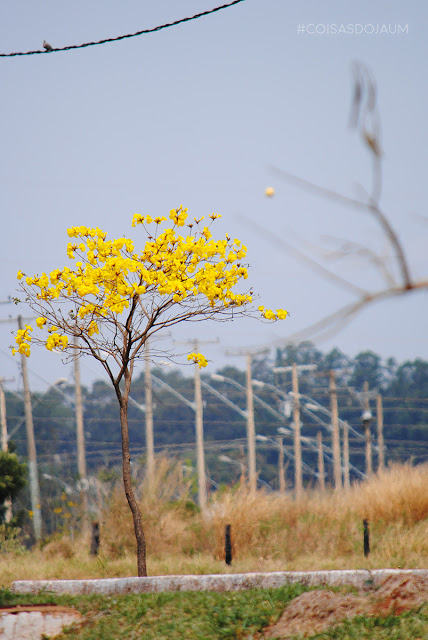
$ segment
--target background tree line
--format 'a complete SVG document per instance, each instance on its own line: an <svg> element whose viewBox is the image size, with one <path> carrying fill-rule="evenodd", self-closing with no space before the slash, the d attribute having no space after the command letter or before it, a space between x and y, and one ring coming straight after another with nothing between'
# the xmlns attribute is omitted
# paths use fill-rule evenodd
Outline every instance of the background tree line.
<svg viewBox="0 0 428 640"><path fill-rule="evenodd" d="M295 346L289 346L277 350L274 358L266 356L255 359L253 363L253 378L266 382L286 391L291 389L291 379L285 374L273 374L273 367L293 364L316 364L316 371L300 373L299 390L329 408L328 383L328 371L335 370L338 389L340 416L356 427L360 423L361 409L351 390L361 391L365 381L383 395L385 434L386 440L403 441L402 455L406 455L406 442L427 441L428 379L428 362L418 359L399 364L391 357L384 362L380 356L370 351L361 352L352 359L336 348L324 354L308 341ZM70 453L69 472L74 473L72 455L75 451L75 422L73 406L74 387L70 385L63 388L69 399L53 387L33 408L38 453L41 464L55 463L59 456L65 461ZM84 418L89 468L114 464L114 452L107 446L120 442L117 419L113 407L115 400L108 384L100 380L95 382L91 388L84 388ZM194 439L194 415L191 409L155 384L153 390L155 409L155 447L164 447L192 443ZM204 390L204 422L206 443L245 437L245 419ZM190 400L193 400L193 380L190 369L187 376L177 369L154 369L153 373ZM131 441L134 446L143 449L145 444L144 413L130 406ZM6 393L9 432L13 432L23 417L23 403L14 394ZM276 435L278 421L255 403L257 432L268 435ZM212 380L206 373L201 376L239 406L245 409L245 397L238 389ZM270 390L255 388L255 393L267 402L282 411L281 398ZM135 378L131 397L144 406L144 373ZM218 372L245 385L245 373L236 367L226 366ZM13 437L18 455L25 459L26 449L23 425ZM303 418L304 425L309 431L315 427ZM396 458L397 453L392 447L389 454ZM41 394L32 394L36 401ZM418 460L424 458L419 451Z"/></svg>
<svg viewBox="0 0 428 640"><path fill-rule="evenodd" d="M362 408L354 392L360 392L366 380L371 390L377 389L382 395L384 408L384 434L386 446L386 461L407 461L411 459L416 464L426 460L428 452L428 362L420 359L398 363L392 358L384 360L373 351L364 351L352 358L335 348L325 354L308 341L278 349L273 356L260 356L253 360L252 378L273 385L268 387L254 387L254 393L285 417L281 422L255 401L255 420L257 433L274 439L280 426L290 427L292 420L290 410L291 402L284 401L284 392L291 391L291 375L274 373L274 367L296 364L315 364L317 369L299 374L299 391L329 409L329 370L334 369L336 376L340 417L361 433ZM67 487L67 503L74 500L71 489L77 484L76 428L73 402L74 386L70 384L59 389L51 388L47 394L33 394L33 410L42 498L50 504L46 517L56 528L58 519L53 513L64 505L64 492ZM246 424L244 418L204 389L204 436L208 482L211 490L238 480L246 464ZM120 479L120 432L114 395L108 383L98 380L89 388L83 388L86 452L89 475L107 480ZM191 478L195 472L195 418L193 410L154 383L153 387L155 450L182 459L184 474ZM21 462L26 460L26 449L23 402L14 394L6 392L8 431L13 434L13 444ZM145 422L144 412L132 404L129 409L129 423L134 471L144 470ZM261 482L266 482L274 489L278 488L278 448L271 442L257 442L257 468ZM191 401L194 394L192 373L170 368L153 368L152 373ZM240 408L245 409L245 394L229 384L212 380L207 373L201 377ZM352 465L364 471L363 442L350 435L350 457ZM134 381L130 395L138 404L145 405L145 377L143 371ZM302 436L315 437L321 426L302 412ZM233 366L225 366L219 373L245 386L245 372ZM303 458L310 469L317 470L317 453L303 445ZM285 458L288 483L292 487L294 469L292 459ZM304 482L308 487L316 484L316 475L305 470ZM28 509L28 488L21 492L19 502L24 511ZM322 429L324 444L331 445L329 429ZM284 436L284 446L292 455L292 439ZM327 482L332 478L331 465L326 461ZM377 469L377 454L374 446L374 469ZM372 410L375 415L375 404L372 400ZM221 459L226 454L230 462Z"/></svg>

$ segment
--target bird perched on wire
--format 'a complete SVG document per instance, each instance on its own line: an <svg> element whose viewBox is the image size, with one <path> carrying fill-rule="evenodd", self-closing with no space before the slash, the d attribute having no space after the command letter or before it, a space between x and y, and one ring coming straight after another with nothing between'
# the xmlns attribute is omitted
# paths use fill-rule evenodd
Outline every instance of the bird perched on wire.
<svg viewBox="0 0 428 640"><path fill-rule="evenodd" d="M43 44L43 46L45 50L49 52L53 51L53 47L47 42L44 39Z"/></svg>

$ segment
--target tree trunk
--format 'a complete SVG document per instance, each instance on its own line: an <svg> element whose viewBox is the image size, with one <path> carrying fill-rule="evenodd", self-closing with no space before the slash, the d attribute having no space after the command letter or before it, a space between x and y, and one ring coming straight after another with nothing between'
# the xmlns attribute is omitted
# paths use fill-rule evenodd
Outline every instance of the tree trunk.
<svg viewBox="0 0 428 640"><path fill-rule="evenodd" d="M124 488L127 500L132 513L135 535L137 546L137 557L138 577L147 576L146 559L146 545L142 522L142 515L133 491L131 477L128 424L128 397L122 398L120 405L120 416L122 449L123 475Z"/></svg>

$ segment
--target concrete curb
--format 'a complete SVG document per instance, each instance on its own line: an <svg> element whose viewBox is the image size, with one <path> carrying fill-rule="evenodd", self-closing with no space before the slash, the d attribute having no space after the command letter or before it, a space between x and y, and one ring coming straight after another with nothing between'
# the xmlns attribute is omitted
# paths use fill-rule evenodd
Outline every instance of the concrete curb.
<svg viewBox="0 0 428 640"><path fill-rule="evenodd" d="M75 595L87 595L91 594L112 595L135 593L152 593L170 591L213 591L220 592L235 591L256 588L278 588L289 584L300 583L308 587L319 586L351 586L357 588L376 588L391 576L398 577L420 576L428 581L428 570L424 569L380 569L376 570L350 570L308 571L302 572L294 571L263 573L226 574L204 575L172 575L141 578L137 577L81 580L69 580L13 581L11 591L16 594L32 594L51 593Z"/></svg>

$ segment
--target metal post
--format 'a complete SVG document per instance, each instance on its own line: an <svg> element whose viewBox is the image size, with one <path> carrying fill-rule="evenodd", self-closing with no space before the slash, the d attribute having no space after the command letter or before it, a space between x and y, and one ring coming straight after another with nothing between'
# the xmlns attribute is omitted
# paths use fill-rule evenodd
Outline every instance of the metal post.
<svg viewBox="0 0 428 640"><path fill-rule="evenodd" d="M381 394L377 394L377 412L376 410L377 417L377 436L379 452L378 457L378 470L383 472L385 465L384 445L383 430L383 409L382 398Z"/></svg>
<svg viewBox="0 0 428 640"><path fill-rule="evenodd" d="M147 476L149 487L153 487L154 477L154 470L155 466L154 451L153 420L152 389L152 383L150 370L150 366L148 342L146 342L145 347L145 416L146 438L147 462Z"/></svg>
<svg viewBox="0 0 428 640"><path fill-rule="evenodd" d="M322 435L321 431L317 431L318 451L318 464L319 486L321 492L325 492L325 481L324 458L322 438Z"/></svg>
<svg viewBox="0 0 428 640"><path fill-rule="evenodd" d="M31 396L29 387L27 366L25 354L21 354L21 364L24 392L24 401L28 456L29 478L30 484L31 506L33 524L35 537L37 542L41 540L42 526L39 480L38 475L37 459L31 401ZM22 316L18 315L18 327L21 331L23 327Z"/></svg>
<svg viewBox="0 0 428 640"><path fill-rule="evenodd" d="M95 556L99 555L98 554L100 543L100 527L99 522L93 522L92 524L91 541L90 554Z"/></svg>
<svg viewBox="0 0 428 640"><path fill-rule="evenodd" d="M330 369L329 380L329 386L331 406L332 441L334 474L335 489L339 489L342 487L341 474L341 463L340 444L339 431L338 412L337 393L335 375L334 371Z"/></svg>
<svg viewBox="0 0 428 640"><path fill-rule="evenodd" d="M369 523L367 519L363 519L363 536L364 556L367 557L370 553L370 540Z"/></svg>
<svg viewBox="0 0 428 640"><path fill-rule="evenodd" d="M294 452L295 464L295 496L298 501L301 499L303 486L302 483L302 465L301 442L300 404L299 396L297 364L293 362L292 369L292 379L293 401Z"/></svg>
<svg viewBox="0 0 428 640"><path fill-rule="evenodd" d="M251 359L251 354L247 352L246 381L246 388L247 404L246 408L247 412L247 430L248 450L249 484L250 492L255 494L257 481L256 468L256 457L254 411L252 382Z"/></svg>
<svg viewBox="0 0 428 640"><path fill-rule="evenodd" d="M226 523L225 528L225 562L227 565L231 565L232 561L232 554L231 533L231 525Z"/></svg>
<svg viewBox="0 0 428 640"><path fill-rule="evenodd" d="M82 531L86 532L88 525L88 499L87 492L88 486L86 464L85 447L84 430L82 397L79 359L77 355L79 347L78 343L78 339L75 335L74 340L74 344L76 355L74 362L75 396L75 409L77 433L78 470L80 485L80 496L82 519Z"/></svg>

